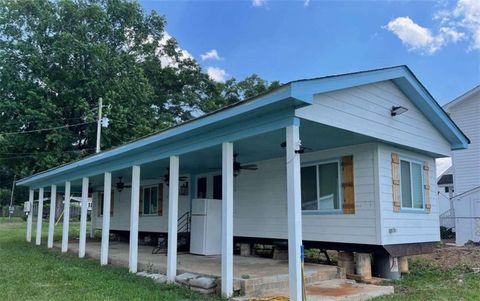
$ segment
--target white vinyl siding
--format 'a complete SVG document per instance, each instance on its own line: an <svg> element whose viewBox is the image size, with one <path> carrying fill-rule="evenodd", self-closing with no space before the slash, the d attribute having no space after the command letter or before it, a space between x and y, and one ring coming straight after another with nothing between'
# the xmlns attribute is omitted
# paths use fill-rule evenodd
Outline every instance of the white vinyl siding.
<svg viewBox="0 0 480 301"><path fill-rule="evenodd" d="M301 155L302 167L317 162L325 162L332 158L353 155L354 161L355 205L355 214L302 214L303 232L303 240L354 243L379 244L377 237L375 213L374 150L376 144L364 144L351 147L345 147L315 152L308 152ZM287 239L287 206L285 157L258 162L248 162L257 164L259 170L242 172L235 180L234 203L234 236Z"/></svg>
<svg viewBox="0 0 480 301"><path fill-rule="evenodd" d="M111 230L129 231L130 219L130 208L131 188L125 188L120 192L115 189L114 192L114 197L115 201L113 214L110 219L111 223ZM161 232L166 233L168 228L168 186L165 185L163 191L164 195L163 208L163 216L158 216L157 214L145 215L140 215L139 220L139 231L152 232ZM190 210L190 195L179 195L179 210L178 215L179 217ZM156 185L158 188L158 181L146 180L141 181L141 186L146 187ZM102 217L97 217L93 225L98 229L102 229ZM96 199L97 194L93 194ZM98 204L95 200L93 204Z"/></svg>
<svg viewBox="0 0 480 301"><path fill-rule="evenodd" d="M378 222L381 230L381 239L383 245L419 242L432 242L440 240L439 225L439 211L435 169L434 159L422 154L384 144L378 144L378 186L380 202L380 209ZM424 209L406 209L402 207L401 212L395 212L393 209L391 158L391 153L399 153L400 159L407 158L417 163L428 161L430 167L429 171L431 212L427 213ZM421 186L422 198L424 194L424 190ZM423 178L423 167L421 171Z"/></svg>
<svg viewBox="0 0 480 301"><path fill-rule="evenodd" d="M470 143L467 149L454 151L452 153L452 158L454 177L454 195L458 195L480 186L480 100L480 92L474 94L469 98L458 104L449 108L450 116L453 120L465 134L470 139Z"/></svg>
<svg viewBox="0 0 480 301"><path fill-rule="evenodd" d="M383 81L376 83L320 94L314 96L313 104L296 110L296 116L313 121L397 144L441 155L449 156L451 151L449 143L414 104L401 92L392 81ZM391 108L398 105L408 108L406 113L394 117L390 115Z"/></svg>

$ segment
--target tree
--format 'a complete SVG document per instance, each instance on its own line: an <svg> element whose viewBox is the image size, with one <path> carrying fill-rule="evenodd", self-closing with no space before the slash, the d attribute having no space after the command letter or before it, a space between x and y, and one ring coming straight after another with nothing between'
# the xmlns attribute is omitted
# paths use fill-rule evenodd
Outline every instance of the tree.
<svg viewBox="0 0 480 301"><path fill-rule="evenodd" d="M28 0L18 1L0 0L0 164L3 168L0 186L9 189L14 174L21 177L86 156L94 152L96 139L96 111L100 97L105 105L104 112L112 121L107 129L103 130L102 149L113 147L189 119L193 117L268 90L272 86L255 75L240 82L233 79L224 84L216 83L209 78L194 59L185 54L165 31L166 19L155 12L145 13L137 2L121 0Z"/></svg>
<svg viewBox="0 0 480 301"><path fill-rule="evenodd" d="M229 79L223 83L217 83L217 91L218 95L216 99L212 101L203 103L201 107L205 111L209 111L244 100L273 90L281 86L280 81L269 82L261 78L257 74L253 74L243 79L245 80L238 81L234 78Z"/></svg>

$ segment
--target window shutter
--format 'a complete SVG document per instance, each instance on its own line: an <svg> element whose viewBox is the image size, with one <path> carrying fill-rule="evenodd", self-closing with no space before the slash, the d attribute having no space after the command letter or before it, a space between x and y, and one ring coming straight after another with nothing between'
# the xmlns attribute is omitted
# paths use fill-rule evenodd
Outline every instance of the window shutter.
<svg viewBox="0 0 480 301"><path fill-rule="evenodd" d="M343 156L342 159L342 184L343 206L343 214L355 214L355 203L354 184L353 161L353 156Z"/></svg>
<svg viewBox="0 0 480 301"><path fill-rule="evenodd" d="M113 216L114 208L114 190L111 191L111 196L110 211L110 216Z"/></svg>
<svg viewBox="0 0 480 301"><path fill-rule="evenodd" d="M158 195L157 208L157 212L159 216L162 216L163 214L163 183L160 183L158 186Z"/></svg>
<svg viewBox="0 0 480 301"><path fill-rule="evenodd" d="M140 187L139 205L139 215L143 215L144 205L144 188L142 187Z"/></svg>
<svg viewBox="0 0 480 301"><path fill-rule="evenodd" d="M401 207L400 194L400 181L399 177L400 175L399 171L400 173L399 165L400 167L399 157L397 153L392 153L391 155L391 159L392 181L392 189L393 211L396 212L400 212Z"/></svg>
<svg viewBox="0 0 480 301"><path fill-rule="evenodd" d="M100 217L101 215L103 194L100 192L98 193L97 194L97 216Z"/></svg>
<svg viewBox="0 0 480 301"><path fill-rule="evenodd" d="M429 175L429 163L428 161L424 161L423 167L424 177L423 175L424 181L424 192L425 208L427 213L430 213L431 211L430 194Z"/></svg>

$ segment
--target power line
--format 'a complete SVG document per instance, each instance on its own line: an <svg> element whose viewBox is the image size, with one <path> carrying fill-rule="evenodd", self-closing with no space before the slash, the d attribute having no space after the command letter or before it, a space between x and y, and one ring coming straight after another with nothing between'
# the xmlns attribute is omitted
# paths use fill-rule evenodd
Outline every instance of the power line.
<svg viewBox="0 0 480 301"><path fill-rule="evenodd" d="M61 126L56 127L39 129L33 130L24 131L10 132L0 133L0 135L5 135L22 134L35 132L39 132L53 130L57 129L68 128L76 126L84 125L89 124L96 123L96 121L91 121L93 122L87 122L75 124L73 124Z"/></svg>
<svg viewBox="0 0 480 301"><path fill-rule="evenodd" d="M45 155L43 154L48 153L50 152L46 152L44 153L40 153L36 154L32 153L33 154L19 154L18 156L2 157L0 155L0 160L18 159L23 158L30 158ZM79 151L62 151L62 153L71 152L78 152L83 151L81 150ZM91 148L87 149L82 149L85 150L95 150ZM52 152L50 153L54 153L56 152Z"/></svg>
<svg viewBox="0 0 480 301"><path fill-rule="evenodd" d="M95 150L95 148L82 148L84 149L74 150L67 150L51 151L47 151L33 152L27 153L9 152L0 152L0 155L37 155L44 154L55 153L62 152L60 153L71 152L78 152L91 150Z"/></svg>
<svg viewBox="0 0 480 301"><path fill-rule="evenodd" d="M52 120L56 120L69 121L73 120L77 121L86 122L84 121L88 118L86 117L73 117L69 118L57 117L52 117ZM36 121L31 121L25 120L27 121L15 120L5 120L4 123L5 124L11 125L14 124L24 125L31 122L35 122Z"/></svg>

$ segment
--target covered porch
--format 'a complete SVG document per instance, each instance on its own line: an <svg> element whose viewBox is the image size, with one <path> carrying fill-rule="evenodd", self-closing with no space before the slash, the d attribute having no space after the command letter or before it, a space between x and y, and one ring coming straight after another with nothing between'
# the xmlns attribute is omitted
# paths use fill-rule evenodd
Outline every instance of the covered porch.
<svg viewBox="0 0 480 301"><path fill-rule="evenodd" d="M300 187L300 157L307 147L309 152L376 141L369 137L288 116L272 129L259 133L255 131L234 142L227 142L176 155L158 159L156 153L161 152L161 147L138 155L147 162L129 167L122 166L140 159L126 158L118 163L122 165L109 165L107 172L61 183L55 180L55 185L40 187L39 198L43 199L43 193L49 189L53 195L64 192L67 209L68 197L73 190L82 192L82 204L94 192L115 191L117 179L123 179L125 186L121 193L129 196L123 216L103 214L100 221L97 215L100 209L103 213L111 212L112 194L102 193L103 208L96 208L92 214L95 227L102 229L102 241L87 240L86 212L82 212L79 241L69 244L68 225L68 209L64 214L64 232L61 245L62 252L71 251L78 252L80 257L88 256L100 259L102 265L113 263L128 266L131 272L153 269L167 275L167 280L174 282L178 273L191 272L221 278L221 294L231 297L235 289L250 294L261 287L253 284L259 280L265 288L274 287L272 281L281 288L290 287L290 294L301 294L301 269L302 221ZM242 164L262 161L280 158L284 163L278 166L279 171L285 173L286 183L276 188L280 192L287 191L287 199L279 206L286 207L286 215L276 222L281 224L278 232L288 230L285 236L288 240L288 261L280 261L251 257L233 257L234 214L233 210L235 182L245 174L257 172L249 170L236 170L234 161L239 160ZM218 242L221 248L220 256L199 256L187 254L177 254L177 235L169 235L178 232L178 220L185 210L190 210L197 194L196 179L198 175L214 172L221 174L221 238ZM167 180L169 185L164 185L166 197L163 218L165 224L164 231L168 233L168 256L151 254L152 247L139 245L140 205L141 183ZM337 278L337 267L306 264L306 274L313 280ZM108 241L113 219L122 219L126 224L126 229L121 229L129 232L129 244ZM189 183L189 197L185 200L190 204L182 204L182 197L179 191L181 177L187 178ZM48 246L53 247L53 237L48 236ZM49 229L53 230L53 221L49 220ZM42 227L40 218L36 231ZM318 133L322 133L322 140L317 137ZM120 206L117 199L115 206Z"/></svg>

